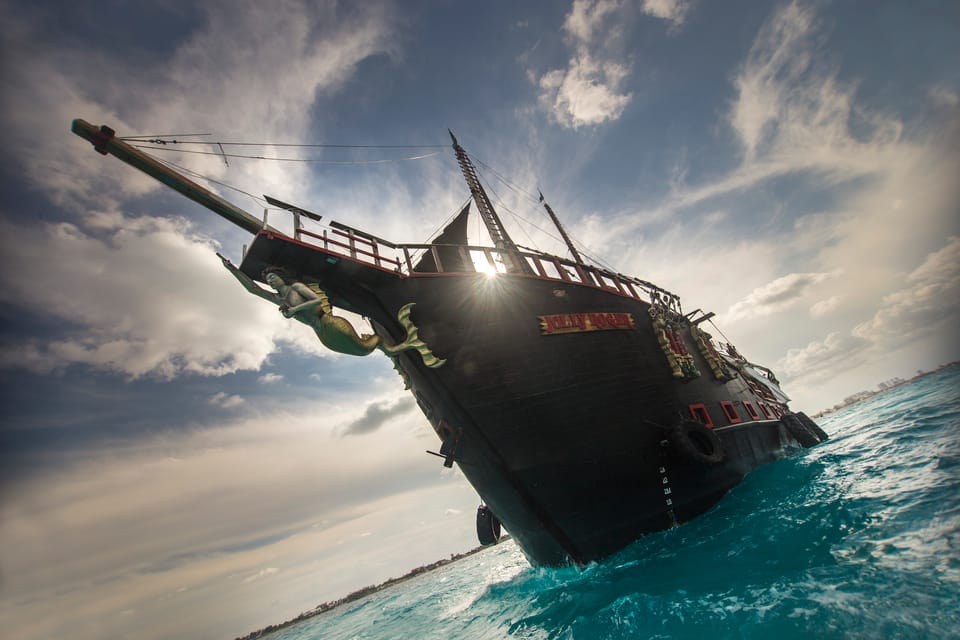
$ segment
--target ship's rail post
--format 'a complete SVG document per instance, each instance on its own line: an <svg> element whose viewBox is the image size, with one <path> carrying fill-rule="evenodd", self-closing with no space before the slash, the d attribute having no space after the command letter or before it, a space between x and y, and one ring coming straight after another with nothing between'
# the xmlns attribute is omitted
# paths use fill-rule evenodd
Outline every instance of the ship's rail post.
<svg viewBox="0 0 960 640"><path fill-rule="evenodd" d="M430 248L431 254L434 260L437 273L443 273L444 271L441 259L438 251L436 245L431 245Z"/></svg>
<svg viewBox="0 0 960 640"><path fill-rule="evenodd" d="M627 294L622 286L620 278L616 277L613 277L612 279L616 287L622 295L627 295Z"/></svg>
<svg viewBox="0 0 960 640"><path fill-rule="evenodd" d="M637 299L640 299L640 296L636 291L633 286L629 281L625 280L624 279L624 283L630 292L631 296Z"/></svg>
<svg viewBox="0 0 960 640"><path fill-rule="evenodd" d="M357 256L356 241L354 234L352 232L348 232L347 235L348 240L350 249L350 254L352 258L356 259Z"/></svg>
<svg viewBox="0 0 960 640"><path fill-rule="evenodd" d="M461 260L461 264L472 264L470 257L469 252L465 246L459 246L458 249Z"/></svg>
<svg viewBox="0 0 960 640"><path fill-rule="evenodd" d="M539 257L540 256L532 255L533 262L535 266L540 277L546 278L547 276Z"/></svg>
<svg viewBox="0 0 960 640"><path fill-rule="evenodd" d="M494 273L498 271L495 259L493 256L493 252L488 248L484 248L484 254L487 261L490 267Z"/></svg>

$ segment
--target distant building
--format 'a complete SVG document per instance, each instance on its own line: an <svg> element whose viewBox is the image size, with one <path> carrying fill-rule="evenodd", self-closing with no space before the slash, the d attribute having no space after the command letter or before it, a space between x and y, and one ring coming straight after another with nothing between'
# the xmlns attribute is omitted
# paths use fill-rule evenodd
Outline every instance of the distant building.
<svg viewBox="0 0 960 640"><path fill-rule="evenodd" d="M881 391L893 388L903 384L907 381L898 377L896 377L889 380L879 383L878 387Z"/></svg>
<svg viewBox="0 0 960 640"><path fill-rule="evenodd" d="M841 406L846 406L853 403L860 401L875 395L876 392L870 391L861 391L851 395L847 397L842 401Z"/></svg>

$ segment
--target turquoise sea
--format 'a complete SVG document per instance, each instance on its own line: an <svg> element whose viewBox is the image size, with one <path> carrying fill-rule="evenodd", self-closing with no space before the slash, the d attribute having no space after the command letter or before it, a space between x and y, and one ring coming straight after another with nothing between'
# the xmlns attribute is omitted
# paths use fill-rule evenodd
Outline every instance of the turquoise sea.
<svg viewBox="0 0 960 640"><path fill-rule="evenodd" d="M512 542L502 544L272 634L270 640L347 639L654 639L749 638L783 640L821 638L960 638L960 366L952 366L828 415L818 421L833 439L799 455L755 471L710 512L673 530L647 536L609 560L583 568L533 569Z"/></svg>

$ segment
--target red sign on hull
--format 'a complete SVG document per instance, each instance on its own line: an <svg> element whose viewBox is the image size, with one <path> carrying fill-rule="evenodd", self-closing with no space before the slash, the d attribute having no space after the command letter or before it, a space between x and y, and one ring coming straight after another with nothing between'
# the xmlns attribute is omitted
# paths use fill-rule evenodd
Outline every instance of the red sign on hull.
<svg viewBox="0 0 960 640"><path fill-rule="evenodd" d="M636 327L631 313L619 312L593 312L587 313L558 314L538 316L542 336L547 335L612 330L631 330Z"/></svg>

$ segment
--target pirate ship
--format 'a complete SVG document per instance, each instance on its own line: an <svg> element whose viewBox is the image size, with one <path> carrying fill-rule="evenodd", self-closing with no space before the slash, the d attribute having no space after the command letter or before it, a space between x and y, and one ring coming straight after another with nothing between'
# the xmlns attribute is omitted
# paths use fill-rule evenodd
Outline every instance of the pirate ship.
<svg viewBox="0 0 960 640"><path fill-rule="evenodd" d="M472 161L451 132L452 148L493 246L468 245L466 230L471 201L431 243L395 243L335 221L320 232L306 229L303 218L320 218L309 211L270 199L294 217L293 234L283 233L117 137L109 126L96 127L78 118L71 129L101 152L122 159L254 235L239 267L224 258L224 265L250 292L278 304L283 314L310 324L329 347L359 356L378 349L390 356L439 439L437 454L446 466L457 465L482 498L476 522L481 543L496 543L503 525L535 565L581 564L611 555L645 533L672 527L709 509L753 469L822 441L828 436L805 414L792 412L772 370L745 360L732 345L716 343L704 327L714 314L701 311L684 312L679 297L650 282L592 264L579 254L549 205L543 204L569 249L568 257L519 248L511 239L482 184ZM334 310L349 310L369 319L374 334L360 336Z"/></svg>

